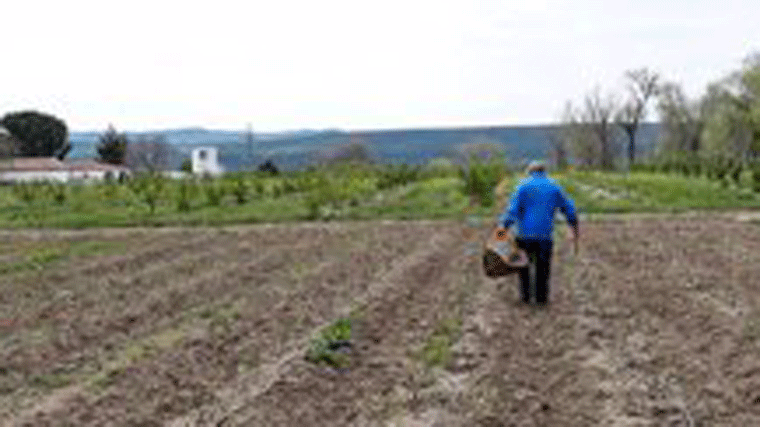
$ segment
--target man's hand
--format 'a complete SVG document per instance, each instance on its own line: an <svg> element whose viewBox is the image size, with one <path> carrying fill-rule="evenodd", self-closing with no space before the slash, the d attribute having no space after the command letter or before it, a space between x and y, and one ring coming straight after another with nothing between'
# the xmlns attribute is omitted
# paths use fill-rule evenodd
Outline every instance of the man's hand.
<svg viewBox="0 0 760 427"><path fill-rule="evenodd" d="M571 243L572 241L574 251L577 255L578 251L579 231L577 224L576 226L568 228L568 238Z"/></svg>
<svg viewBox="0 0 760 427"><path fill-rule="evenodd" d="M496 236L497 240L504 241L508 240L509 234L509 230L503 227L498 227L496 230Z"/></svg>

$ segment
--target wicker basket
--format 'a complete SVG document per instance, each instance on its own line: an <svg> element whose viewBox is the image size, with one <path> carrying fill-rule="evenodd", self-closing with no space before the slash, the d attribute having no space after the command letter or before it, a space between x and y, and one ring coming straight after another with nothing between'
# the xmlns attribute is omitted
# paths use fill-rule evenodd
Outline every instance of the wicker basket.
<svg viewBox="0 0 760 427"><path fill-rule="evenodd" d="M500 228L494 230L484 246L483 261L483 265L486 276L491 277L503 277L515 273L528 266L528 256L522 249L518 248L513 236Z"/></svg>

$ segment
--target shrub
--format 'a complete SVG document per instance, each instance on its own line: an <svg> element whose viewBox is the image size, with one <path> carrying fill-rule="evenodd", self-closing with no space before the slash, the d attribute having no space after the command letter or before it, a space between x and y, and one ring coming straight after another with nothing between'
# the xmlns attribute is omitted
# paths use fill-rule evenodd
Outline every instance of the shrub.
<svg viewBox="0 0 760 427"><path fill-rule="evenodd" d="M234 182L232 186L231 192L235 197L237 204L241 205L247 202L248 189L245 182L242 177L238 177Z"/></svg>
<svg viewBox="0 0 760 427"><path fill-rule="evenodd" d="M212 181L207 181L204 186L204 191L206 196L207 204L210 206L219 206L221 202L223 195L223 190L219 187Z"/></svg>
<svg viewBox="0 0 760 427"><path fill-rule="evenodd" d="M495 200L494 191L499 182L507 176L507 168L496 159L502 156L497 156L493 159L487 162L483 162L475 156L471 157L467 168L462 168L460 173L464 183L464 194L470 196L477 196L482 207L493 207Z"/></svg>
<svg viewBox="0 0 760 427"><path fill-rule="evenodd" d="M177 206L177 210L181 212L186 212L190 210L190 204L189 200L190 196L189 185L186 181L182 181L179 186L178 189L176 201Z"/></svg>
<svg viewBox="0 0 760 427"><path fill-rule="evenodd" d="M754 191L756 192L760 192L760 164L754 164L752 170L752 186Z"/></svg>
<svg viewBox="0 0 760 427"><path fill-rule="evenodd" d="M32 202L36 199L37 193L35 184L23 182L14 186L14 192L17 198L28 204Z"/></svg>
<svg viewBox="0 0 760 427"><path fill-rule="evenodd" d="M53 199L58 205L62 205L65 202L67 193L66 190L66 186L63 184L60 184L51 186L51 190Z"/></svg>
<svg viewBox="0 0 760 427"><path fill-rule="evenodd" d="M192 163L191 159L188 158L183 160L180 166L180 170L187 173L192 173Z"/></svg>
<svg viewBox="0 0 760 427"><path fill-rule="evenodd" d="M340 350L350 348L350 343L352 328L352 323L350 318L339 318L331 324L326 327L315 337L311 341L305 357L306 360L316 364L324 363L335 368L339 368L345 366L348 361L347 356Z"/></svg>

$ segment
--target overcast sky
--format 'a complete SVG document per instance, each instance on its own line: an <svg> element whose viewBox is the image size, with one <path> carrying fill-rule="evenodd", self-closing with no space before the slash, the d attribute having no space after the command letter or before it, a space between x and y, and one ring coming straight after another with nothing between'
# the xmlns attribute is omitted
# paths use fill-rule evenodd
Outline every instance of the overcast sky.
<svg viewBox="0 0 760 427"><path fill-rule="evenodd" d="M622 92L624 70L646 66L660 72L665 78L681 82L689 95L697 96L708 83L739 67L744 56L760 48L757 0L524 0L504 1L388 0L368 2L353 0L188 1L170 0L135 0L116 2L97 0L38 1L15 1L4 5L0 27L3 61L0 84L0 113L33 108L62 118L72 130L104 129L111 122L119 129L134 130L196 126L210 128L243 129L248 122L258 131L312 128L366 129L501 124L530 124L557 121L567 99L577 100L597 85L605 90Z"/></svg>

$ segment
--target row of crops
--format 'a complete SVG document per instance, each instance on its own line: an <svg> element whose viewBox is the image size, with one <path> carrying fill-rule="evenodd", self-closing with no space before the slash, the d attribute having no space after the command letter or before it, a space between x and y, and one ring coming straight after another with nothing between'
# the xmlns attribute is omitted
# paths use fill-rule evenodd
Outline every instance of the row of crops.
<svg viewBox="0 0 760 427"><path fill-rule="evenodd" d="M183 179L174 179L155 174L143 174L118 182L71 185L56 183L31 183L0 187L0 223L7 225L94 225L192 223L218 223L296 219L328 219L346 214L368 217L393 209L402 215L404 209L423 216L428 207L436 211L436 216L454 213L471 200L485 204L492 203L492 188L503 174L503 165L474 163L469 168L442 164L425 166L353 164L341 164L273 175L262 172L233 173L214 178L189 176Z"/></svg>
<svg viewBox="0 0 760 427"><path fill-rule="evenodd" d="M744 179L748 179L752 188L760 193L760 161L742 158L719 153L708 154L704 153L676 153L665 156L649 164L635 166L634 170L672 174L672 173L695 177L703 176L727 185L732 183L741 184Z"/></svg>
<svg viewBox="0 0 760 427"><path fill-rule="evenodd" d="M175 179L149 174L135 176L124 181L81 185L68 185L56 183L23 184L0 187L0 227L74 227L148 225L203 225L300 220L454 218L466 212L477 212L481 215L494 215L520 176L506 168L502 156L488 159L473 158L467 165L435 164L425 166L356 164L340 164L272 175L262 172L234 173L215 178L190 177ZM751 207L758 203L760 174L749 163L695 166L682 159L672 159L667 163L641 167L629 174L587 171L569 171L553 174L567 189L583 212L618 212Z"/></svg>

